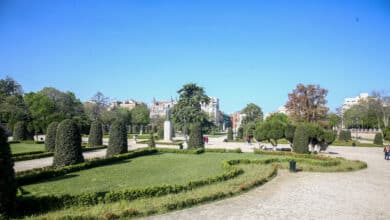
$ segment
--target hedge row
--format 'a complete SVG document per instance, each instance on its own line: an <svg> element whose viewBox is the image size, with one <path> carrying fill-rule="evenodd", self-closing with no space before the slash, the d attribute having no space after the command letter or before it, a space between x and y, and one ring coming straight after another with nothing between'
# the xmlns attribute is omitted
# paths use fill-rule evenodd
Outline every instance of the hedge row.
<svg viewBox="0 0 390 220"><path fill-rule="evenodd" d="M46 153L46 151L31 151L33 152L28 152L16 153L12 154L12 157L16 157L28 155L32 155Z"/></svg>
<svg viewBox="0 0 390 220"><path fill-rule="evenodd" d="M9 144L26 143L24 144L44 144L44 141L40 141L28 140L21 140L19 141L8 141Z"/></svg>
<svg viewBox="0 0 390 220"><path fill-rule="evenodd" d="M170 153L187 154L201 154L205 152L205 149L201 148L191 149L181 149L165 148L157 148L158 153L159 152L166 153Z"/></svg>
<svg viewBox="0 0 390 220"><path fill-rule="evenodd" d="M126 153L122 154L109 158L99 158L90 160L79 164L71 165L59 168L50 167L40 168L32 169L34 170L23 171L16 174L16 179L19 186L35 183L46 179L55 177L62 176L69 173L92 168L109 164L119 161L146 155L150 155L158 152L154 149L144 148L145 149L140 149Z"/></svg>
<svg viewBox="0 0 390 220"><path fill-rule="evenodd" d="M221 149L211 148L207 148L206 147L205 152L221 153L242 153L242 150L240 148L232 149Z"/></svg>
<svg viewBox="0 0 390 220"><path fill-rule="evenodd" d="M296 158L304 158L320 160L332 160L332 158L324 156L313 154L301 154L293 152L281 151L266 151L262 150L254 149L254 153L256 154L271 155L284 156L288 156Z"/></svg>
<svg viewBox="0 0 390 220"><path fill-rule="evenodd" d="M154 197L188 191L198 187L228 180L236 177L244 172L242 169L229 165L225 162L224 166L227 170L227 172L217 176L195 181L190 181L183 185L167 185L148 187L144 187L132 188L124 190L107 192L86 193L78 195L42 196L44 197L18 197L18 207L23 207L23 215L39 212L52 210L74 206L84 206L95 205L99 203L108 203L123 200L133 200L141 198Z"/></svg>

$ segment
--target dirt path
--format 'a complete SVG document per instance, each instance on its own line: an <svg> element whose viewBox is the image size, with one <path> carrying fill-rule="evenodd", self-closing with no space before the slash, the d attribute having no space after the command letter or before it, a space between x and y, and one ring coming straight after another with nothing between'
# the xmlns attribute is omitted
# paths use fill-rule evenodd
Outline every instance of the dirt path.
<svg viewBox="0 0 390 220"><path fill-rule="evenodd" d="M240 196L163 215L151 217L147 219L390 219L390 162L383 159L382 149L377 148L330 147L329 151L336 153L335 156L362 160L368 162L368 168L362 171L338 173L313 173L303 172L292 174L285 171L280 171L277 177L268 183Z"/></svg>

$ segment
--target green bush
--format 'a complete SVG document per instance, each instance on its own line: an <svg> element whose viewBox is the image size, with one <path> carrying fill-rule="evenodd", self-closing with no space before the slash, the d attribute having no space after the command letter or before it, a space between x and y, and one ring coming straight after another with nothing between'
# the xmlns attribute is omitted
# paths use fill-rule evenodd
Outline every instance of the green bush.
<svg viewBox="0 0 390 220"><path fill-rule="evenodd" d="M57 128L59 124L58 122L51 122L47 128L45 142L45 148L47 152L54 152L55 150L55 146L56 136Z"/></svg>
<svg viewBox="0 0 390 220"><path fill-rule="evenodd" d="M0 185L0 219L2 216L5 218L11 215L14 211L15 202L16 196L16 190L15 175L13 167L13 162L11 156L11 151L8 143L7 142L7 137L4 130L0 126Z"/></svg>
<svg viewBox="0 0 390 220"><path fill-rule="evenodd" d="M384 138L383 136L384 140L390 141L390 126L389 126L383 130Z"/></svg>
<svg viewBox="0 0 390 220"><path fill-rule="evenodd" d="M21 121L19 121L15 123L13 133L13 140L16 141L26 140L27 138L27 130L25 122Z"/></svg>
<svg viewBox="0 0 390 220"><path fill-rule="evenodd" d="M228 130L227 135L227 139L228 141L232 141L233 139L233 131L231 127L229 127Z"/></svg>
<svg viewBox="0 0 390 220"><path fill-rule="evenodd" d="M338 140L340 141L344 141L347 142L351 140L352 140L351 137L351 132L348 130L341 130L339 134Z"/></svg>
<svg viewBox="0 0 390 220"><path fill-rule="evenodd" d="M159 127L157 131L159 141L160 140L164 138L164 131L162 127Z"/></svg>
<svg viewBox="0 0 390 220"><path fill-rule="evenodd" d="M204 141L203 136L202 129L200 125L201 124L195 124L193 125L192 125L189 137L188 146L188 148L204 148Z"/></svg>
<svg viewBox="0 0 390 220"><path fill-rule="evenodd" d="M294 135L293 148L294 152L299 153L307 153L309 152L308 147L309 141L309 137L307 133L306 126L303 124L301 124L296 127Z"/></svg>
<svg viewBox="0 0 390 220"><path fill-rule="evenodd" d="M102 125L99 121L95 120L97 121L93 121L91 124L90 130L88 138L88 146L92 147L95 146L99 146L103 145L102 141L103 137L103 132Z"/></svg>
<svg viewBox="0 0 390 220"><path fill-rule="evenodd" d="M58 126L57 130L55 150L54 154L53 165L55 167L59 167L66 166L83 162L84 160L82 153L81 142L81 135L79 129L77 125L74 121L70 119L66 119L61 122Z"/></svg>
<svg viewBox="0 0 390 220"><path fill-rule="evenodd" d="M376 133L374 139L373 143L377 145L378 145L382 146L383 144L383 137L381 133Z"/></svg>
<svg viewBox="0 0 390 220"><path fill-rule="evenodd" d="M125 124L121 121L118 120L114 121L110 128L109 137L109 142L106 155L107 157L111 157L115 155L125 153L128 151L127 132Z"/></svg>
<svg viewBox="0 0 390 220"><path fill-rule="evenodd" d="M237 130L236 139L243 139L244 131L243 127L239 127Z"/></svg>
<svg viewBox="0 0 390 220"><path fill-rule="evenodd" d="M156 146L155 139L152 131L150 134L150 137L148 143L148 147L153 148L157 147Z"/></svg>
<svg viewBox="0 0 390 220"><path fill-rule="evenodd" d="M157 151L160 152L165 153L169 153L186 154L201 154L205 152L205 150L204 148L188 149L181 149L165 148L158 148Z"/></svg>
<svg viewBox="0 0 390 220"><path fill-rule="evenodd" d="M284 133L285 139L287 139L290 144L292 144L294 139L294 135L296 127L295 126L291 124L287 124L285 128Z"/></svg>

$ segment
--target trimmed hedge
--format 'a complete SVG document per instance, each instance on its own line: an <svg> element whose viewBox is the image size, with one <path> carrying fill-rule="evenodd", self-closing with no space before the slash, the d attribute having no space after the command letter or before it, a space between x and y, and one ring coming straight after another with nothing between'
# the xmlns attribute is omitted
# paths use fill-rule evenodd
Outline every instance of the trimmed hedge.
<svg viewBox="0 0 390 220"><path fill-rule="evenodd" d="M148 147L155 148L156 146L155 139L152 131L150 134L150 137L148 143Z"/></svg>
<svg viewBox="0 0 390 220"><path fill-rule="evenodd" d="M340 141L344 141L347 142L351 140L352 140L351 137L351 132L348 130L341 130L339 134L338 140Z"/></svg>
<svg viewBox="0 0 390 220"><path fill-rule="evenodd" d="M77 125L74 121L70 119L63 120L58 126L56 137L56 143L53 161L53 166L56 167L68 166L69 165L76 164L84 162L84 159L82 154L81 141L81 135L79 129Z"/></svg>
<svg viewBox="0 0 390 220"><path fill-rule="evenodd" d="M296 127L294 135L293 146L292 145L294 152L301 153L307 153L309 152L308 148L309 142L309 137L307 129L304 124L301 124Z"/></svg>
<svg viewBox="0 0 390 220"><path fill-rule="evenodd" d="M157 148L158 153L159 152L165 153L169 153L186 154L201 154L205 152L205 150L204 148L190 149L181 149L165 148Z"/></svg>
<svg viewBox="0 0 390 220"><path fill-rule="evenodd" d="M232 141L233 139L233 131L231 127L229 127L228 130L227 135L227 139L228 141Z"/></svg>
<svg viewBox="0 0 390 220"><path fill-rule="evenodd" d="M13 168L14 164L12 160L11 154L11 150L9 145L7 142L7 137L4 130L0 126L0 219L4 218L5 220L9 216L14 213L16 194L16 186L14 169Z"/></svg>
<svg viewBox="0 0 390 220"><path fill-rule="evenodd" d="M383 137L381 133L376 133L374 139L373 143L377 145L383 146Z"/></svg>
<svg viewBox="0 0 390 220"><path fill-rule="evenodd" d="M103 145L103 133L102 124L98 121L94 121L91 123L90 130L88 138L88 146L92 146L91 147L95 146L99 146Z"/></svg>
<svg viewBox="0 0 390 220"><path fill-rule="evenodd" d="M55 150L55 145L57 130L57 128L59 124L58 122L51 122L47 128L45 142L45 148L47 152L54 152Z"/></svg>
<svg viewBox="0 0 390 220"><path fill-rule="evenodd" d="M13 133L13 140L16 141L26 140L27 138L28 133L27 130L26 125L24 121L19 121L15 123Z"/></svg>
<svg viewBox="0 0 390 220"><path fill-rule="evenodd" d="M118 154L126 153L128 150L127 134L127 130L125 125L122 121L118 120L114 121L110 128L109 137L109 142L106 155L107 157L111 157Z"/></svg>
<svg viewBox="0 0 390 220"><path fill-rule="evenodd" d="M224 149L208 148L204 150L206 151L205 152L221 153L242 153L242 150L240 148L232 149Z"/></svg>
<svg viewBox="0 0 390 220"><path fill-rule="evenodd" d="M188 142L188 148L204 148L204 141L203 136L202 129L200 124L193 124L191 128L191 129Z"/></svg>

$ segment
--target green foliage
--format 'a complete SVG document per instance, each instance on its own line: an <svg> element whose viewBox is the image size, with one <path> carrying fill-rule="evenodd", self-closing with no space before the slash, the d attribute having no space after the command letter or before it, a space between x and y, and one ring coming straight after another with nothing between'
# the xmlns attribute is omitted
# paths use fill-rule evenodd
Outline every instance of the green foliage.
<svg viewBox="0 0 390 220"><path fill-rule="evenodd" d="M341 121L341 118L336 114L332 113L330 114L329 115L329 126L330 128L337 127L340 125Z"/></svg>
<svg viewBox="0 0 390 220"><path fill-rule="evenodd" d="M59 124L58 122L51 122L47 128L45 142L45 148L47 152L54 152L55 150L55 145L57 129Z"/></svg>
<svg viewBox="0 0 390 220"><path fill-rule="evenodd" d="M243 139L244 132L244 128L243 127L239 127L237 130L236 140L237 139Z"/></svg>
<svg viewBox="0 0 390 220"><path fill-rule="evenodd" d="M203 136L202 129L200 124L193 124L191 128L191 130L188 143L188 148L204 148L204 141Z"/></svg>
<svg viewBox="0 0 390 220"><path fill-rule="evenodd" d="M13 140L15 141L26 140L28 135L26 125L24 121L19 121L14 125L13 136Z"/></svg>
<svg viewBox="0 0 390 220"><path fill-rule="evenodd" d="M228 141L232 141L233 139L233 131L231 127L229 127L228 130L227 135L227 139Z"/></svg>
<svg viewBox="0 0 390 220"><path fill-rule="evenodd" d="M127 152L128 147L127 136L127 131L126 127L122 121L116 120L111 126L109 136L109 143L106 156L109 157Z"/></svg>
<svg viewBox="0 0 390 220"><path fill-rule="evenodd" d="M309 140L309 136L308 131L305 125L306 124L300 124L296 127L294 135L293 148L294 152L299 153L307 153L309 152L308 148Z"/></svg>
<svg viewBox="0 0 390 220"><path fill-rule="evenodd" d="M141 127L141 129L148 124L149 124L150 120L150 114L148 109L146 105L142 104L143 105L138 105L134 108L131 111L131 116L132 124L135 125L136 125Z"/></svg>
<svg viewBox="0 0 390 220"><path fill-rule="evenodd" d="M0 175L0 218L3 214L4 217L8 216L12 214L14 210L16 195L16 190L15 175L13 167L13 162L11 157L11 153L9 145L7 142L7 137L4 131L0 126L0 166L1 170Z"/></svg>
<svg viewBox="0 0 390 220"><path fill-rule="evenodd" d="M53 165L55 167L59 167L66 166L83 162L84 160L82 153L81 142L81 136L78 125L70 119L65 119L58 125L56 137L56 142L54 154Z"/></svg>
<svg viewBox="0 0 390 220"><path fill-rule="evenodd" d="M287 139L292 145L294 138L295 131L296 127L295 126L291 124L287 124L285 128L284 135L286 140Z"/></svg>
<svg viewBox="0 0 390 220"><path fill-rule="evenodd" d="M90 130L88 138L88 146L99 146L103 145L102 141L103 137L103 132L102 125L99 121L95 120L97 121L93 121L91 124Z"/></svg>
<svg viewBox="0 0 390 220"><path fill-rule="evenodd" d="M148 145L148 147L153 148L157 147L156 146L155 139L152 131L150 134Z"/></svg>
<svg viewBox="0 0 390 220"><path fill-rule="evenodd" d="M241 113L247 115L243 118L242 123L244 126L249 123L251 122L255 123L259 123L263 121L263 113L260 107L253 103L249 103L245 108L241 110Z"/></svg>
<svg viewBox="0 0 390 220"><path fill-rule="evenodd" d="M278 142L277 144L278 139L286 138L285 137L285 131L290 122L288 120L287 116L283 114L277 113L270 116L262 123L258 126L255 132L255 138L259 141L263 141L267 140L269 142L274 146L277 146Z"/></svg>
<svg viewBox="0 0 390 220"><path fill-rule="evenodd" d="M390 141L390 126L389 126L387 127L383 130L384 137L384 140Z"/></svg>
<svg viewBox="0 0 390 220"><path fill-rule="evenodd" d="M256 128L256 124L253 122L248 122L245 126L245 137L250 136L254 136L254 135Z"/></svg>
<svg viewBox="0 0 390 220"><path fill-rule="evenodd" d="M158 139L160 139L160 140L164 138L164 129L161 127L159 127L157 131Z"/></svg>
<svg viewBox="0 0 390 220"><path fill-rule="evenodd" d="M374 139L373 143L377 145L378 145L382 146L383 144L383 137L381 133L376 133Z"/></svg>
<svg viewBox="0 0 390 220"><path fill-rule="evenodd" d="M341 130L339 134L338 140L340 141L344 141L347 142L351 140L351 132L348 130Z"/></svg>

